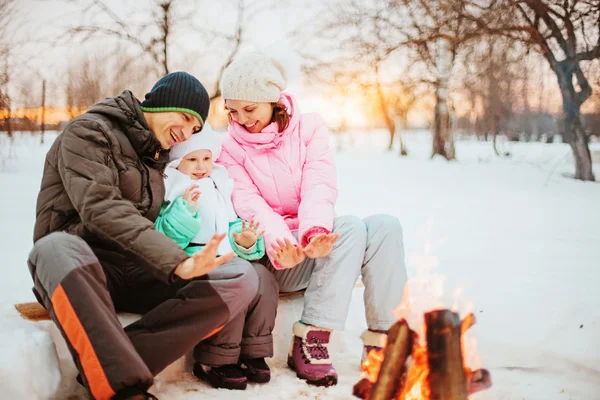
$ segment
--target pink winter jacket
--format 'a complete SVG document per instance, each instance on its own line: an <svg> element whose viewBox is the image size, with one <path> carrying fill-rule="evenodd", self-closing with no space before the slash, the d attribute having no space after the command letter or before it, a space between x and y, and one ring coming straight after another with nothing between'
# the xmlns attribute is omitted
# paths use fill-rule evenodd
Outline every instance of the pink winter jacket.
<svg viewBox="0 0 600 400"><path fill-rule="evenodd" d="M290 124L284 132L279 133L277 124L273 123L264 128L260 133L250 133L241 125L232 121L222 141L222 152L218 161L227 168L229 174L235 182L232 200L235 210L240 217L246 220L254 219L260 223L265 232L264 236L267 250L278 239L289 239L294 245L299 243L290 232L296 229L301 243L304 247L313 235L332 231L335 214L334 207L338 194L334 159L329 144L328 130L323 119L317 114L300 114L293 96L283 92L279 102L286 105L291 116ZM271 259L275 268L280 267Z"/></svg>

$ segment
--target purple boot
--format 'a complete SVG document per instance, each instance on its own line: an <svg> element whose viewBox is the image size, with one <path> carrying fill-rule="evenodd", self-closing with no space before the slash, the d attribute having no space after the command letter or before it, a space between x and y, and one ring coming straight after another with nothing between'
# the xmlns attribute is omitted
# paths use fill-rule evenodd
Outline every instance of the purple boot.
<svg viewBox="0 0 600 400"><path fill-rule="evenodd" d="M366 330L361 334L361 338L363 342L363 351L361 359L361 362L365 361L367 357L369 352L373 350L378 350L386 346L387 340L387 334Z"/></svg>
<svg viewBox="0 0 600 400"><path fill-rule="evenodd" d="M337 384L338 375L329 358L328 347L331 331L327 329L306 325L296 321L293 326L293 330L294 336L288 358L288 366L295 371L298 377L307 381L307 383L318 386L331 386Z"/></svg>

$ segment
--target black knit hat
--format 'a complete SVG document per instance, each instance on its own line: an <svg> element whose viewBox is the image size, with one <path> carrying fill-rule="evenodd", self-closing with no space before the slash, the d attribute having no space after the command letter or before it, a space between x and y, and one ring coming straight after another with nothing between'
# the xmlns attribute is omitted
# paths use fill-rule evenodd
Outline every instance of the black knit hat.
<svg viewBox="0 0 600 400"><path fill-rule="evenodd" d="M145 99L141 104L141 109L145 112L183 112L191 114L197 117L203 126L205 123L209 112L210 104L210 100L207 92L205 88L197 78L185 72L173 72L159 79L150 91L145 95Z"/></svg>

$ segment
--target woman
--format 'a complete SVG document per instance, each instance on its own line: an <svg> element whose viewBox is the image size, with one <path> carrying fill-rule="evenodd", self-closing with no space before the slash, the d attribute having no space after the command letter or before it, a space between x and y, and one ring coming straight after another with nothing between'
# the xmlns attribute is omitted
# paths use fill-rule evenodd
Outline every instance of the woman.
<svg viewBox="0 0 600 400"><path fill-rule="evenodd" d="M243 219L260 221L265 231L264 235L269 257L264 262L275 276L283 293L306 289L304 310L301 319L293 325L294 336L287 363L301 378L312 384L327 386L337 384L337 374L330 360L327 348L332 329L344 329L354 285L361 274L365 287L365 305L368 330L363 333L364 354L374 347L383 347L387 330L395 320L391 312L400 302L406 276L401 226L397 218L387 215L378 215L362 219L352 216L335 217L334 206L337 198L336 169L324 120L318 114L301 114L295 99L290 93L282 93L286 85L286 72L281 63L261 53L249 53L234 61L224 73L221 86L230 123L228 132L223 139L223 151L219 159L235 182L232 198L236 212Z"/></svg>

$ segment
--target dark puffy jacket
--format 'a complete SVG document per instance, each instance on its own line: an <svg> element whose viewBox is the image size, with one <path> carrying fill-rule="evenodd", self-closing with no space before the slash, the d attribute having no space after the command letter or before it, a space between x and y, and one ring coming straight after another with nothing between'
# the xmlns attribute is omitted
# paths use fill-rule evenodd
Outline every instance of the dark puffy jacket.
<svg viewBox="0 0 600 400"><path fill-rule="evenodd" d="M164 183L162 173L168 159L168 151L160 151L160 144L149 129L138 101L131 92L125 91L119 97L105 99L90 108L87 112L73 120L58 137L47 154L40 190L37 201L34 242L54 231L65 231L83 238L90 246L103 264L114 266L135 265L149 272L161 281L170 282L173 278L172 274L176 266L188 256L175 242L154 229L154 222L158 215L164 196Z"/></svg>

